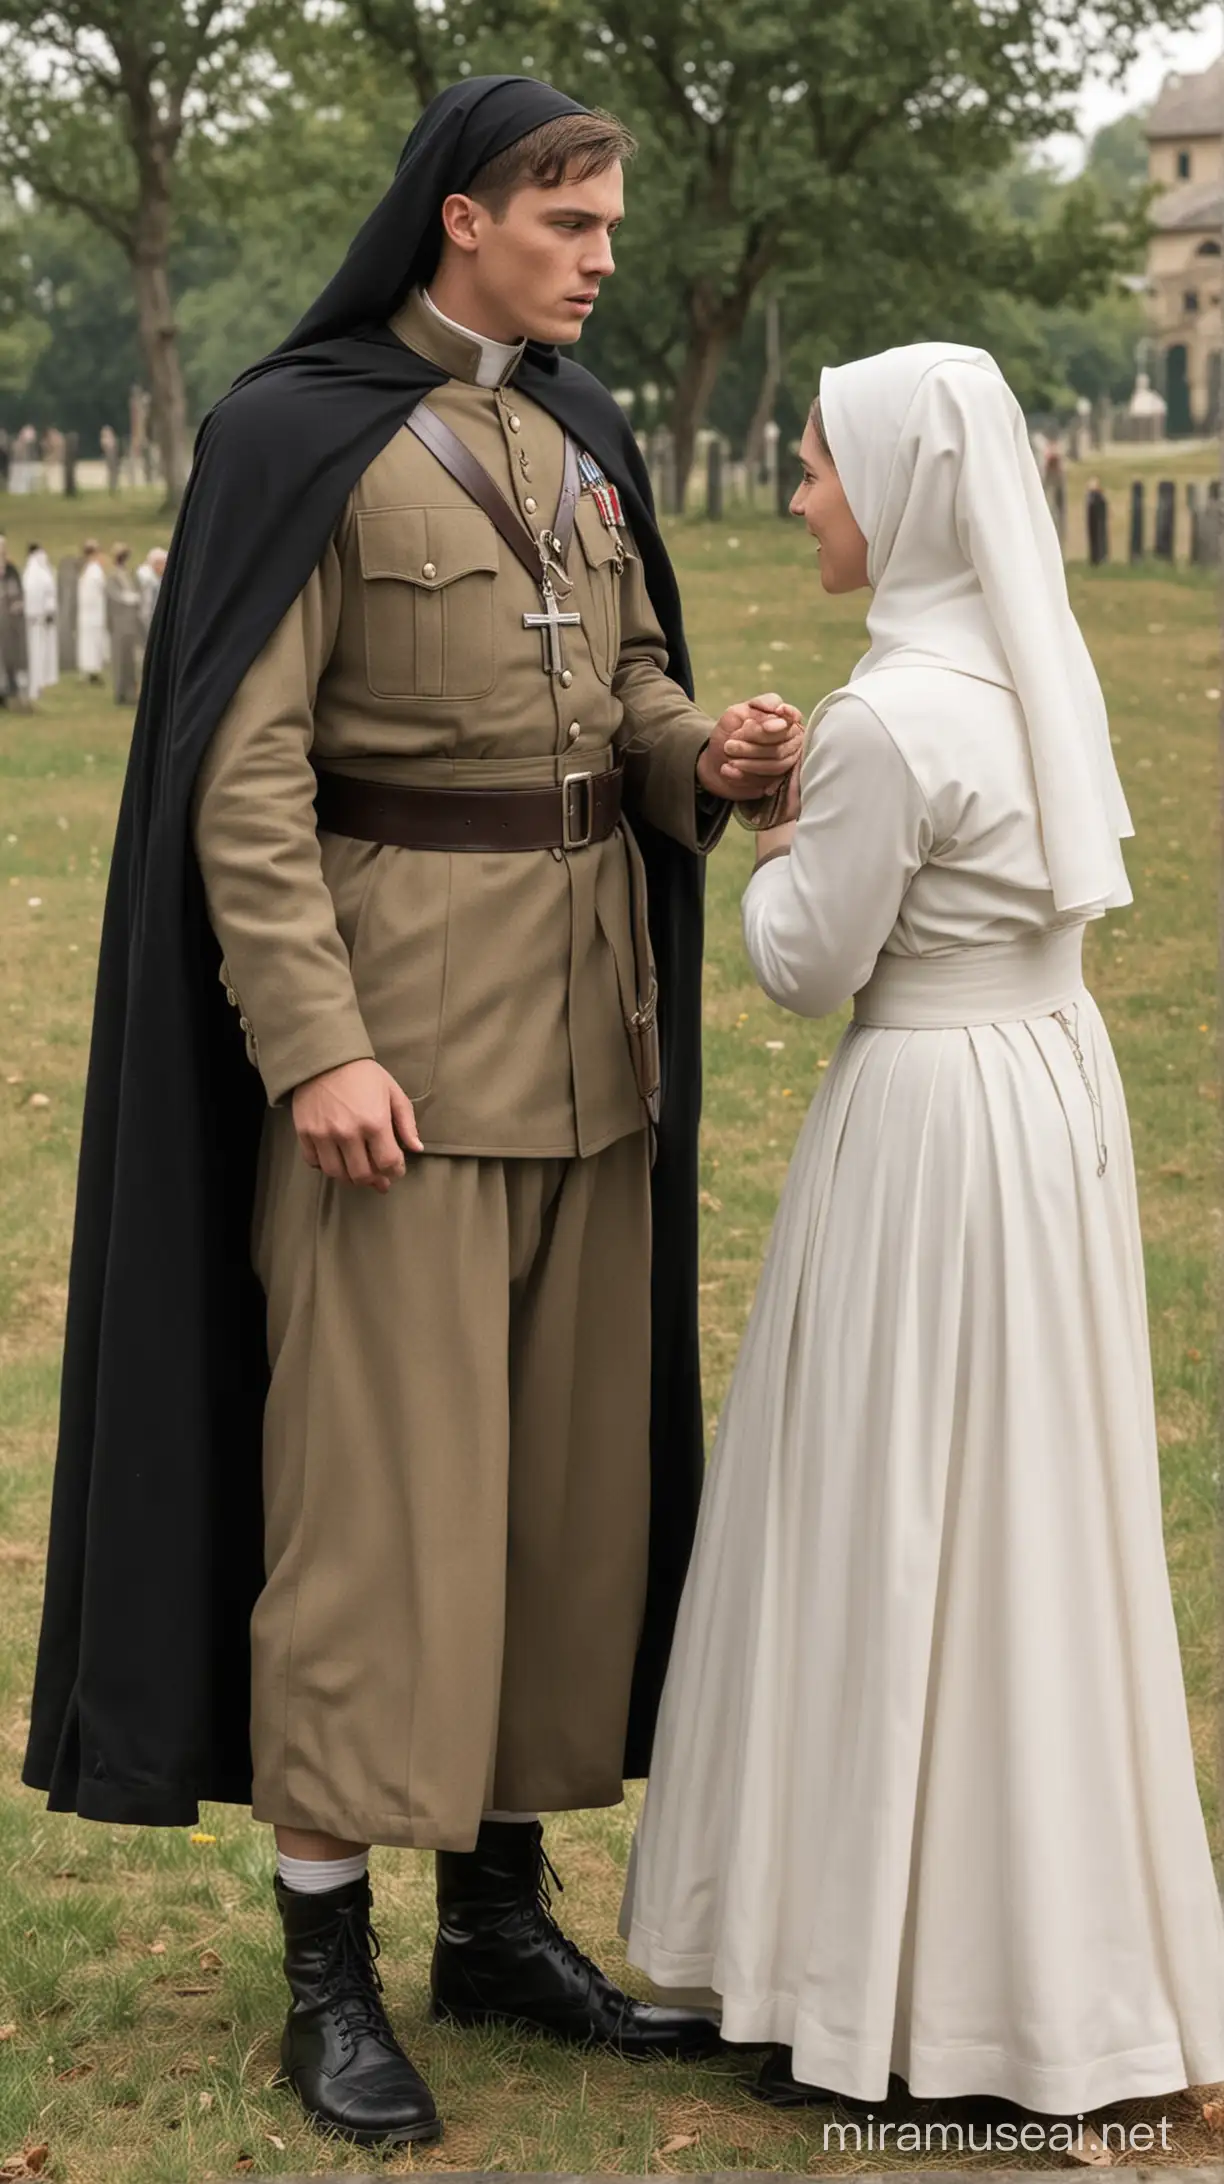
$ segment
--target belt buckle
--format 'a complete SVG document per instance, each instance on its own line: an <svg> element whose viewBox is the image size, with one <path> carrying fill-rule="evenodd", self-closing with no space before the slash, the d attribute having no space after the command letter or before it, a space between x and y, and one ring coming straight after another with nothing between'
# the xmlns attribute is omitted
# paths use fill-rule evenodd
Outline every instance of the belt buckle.
<svg viewBox="0 0 1224 2184"><path fill-rule="evenodd" d="M562 826L563 846L567 851L589 846L592 838L594 818L593 774L589 771L569 773L562 783ZM580 821L576 815L580 808L582 816ZM576 791L584 792L581 797L574 795Z"/></svg>

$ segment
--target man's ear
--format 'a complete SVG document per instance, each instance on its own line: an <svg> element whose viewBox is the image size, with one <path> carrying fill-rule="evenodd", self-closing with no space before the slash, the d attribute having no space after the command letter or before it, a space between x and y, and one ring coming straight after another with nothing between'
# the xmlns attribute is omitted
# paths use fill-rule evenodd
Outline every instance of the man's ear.
<svg viewBox="0 0 1224 2184"><path fill-rule="evenodd" d="M482 208L470 196L455 192L444 200L441 215L444 235L455 247L469 254L477 248Z"/></svg>

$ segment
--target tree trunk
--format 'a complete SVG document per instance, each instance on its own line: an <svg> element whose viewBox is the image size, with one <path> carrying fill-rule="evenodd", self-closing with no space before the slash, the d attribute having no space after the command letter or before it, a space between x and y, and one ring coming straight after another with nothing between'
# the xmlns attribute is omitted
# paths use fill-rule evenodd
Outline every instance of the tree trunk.
<svg viewBox="0 0 1224 2184"><path fill-rule="evenodd" d="M718 319L709 320L696 311L691 318L686 352L677 378L671 406L671 425L674 441L677 508L684 511L686 489L694 458L696 435L702 426L732 330Z"/></svg>
<svg viewBox="0 0 1224 2184"><path fill-rule="evenodd" d="M765 328L766 350L765 370L756 408L748 431L745 448L746 463L750 470L760 471L763 458L766 426L773 417L782 375L780 324L780 307L777 297L769 297L765 307Z"/></svg>
<svg viewBox="0 0 1224 2184"><path fill-rule="evenodd" d="M131 260L140 339L149 377L151 432L160 454L165 492L164 507L168 513L178 509L185 483L187 467L186 398L169 277L170 205L169 192L145 188L138 215L137 236Z"/></svg>

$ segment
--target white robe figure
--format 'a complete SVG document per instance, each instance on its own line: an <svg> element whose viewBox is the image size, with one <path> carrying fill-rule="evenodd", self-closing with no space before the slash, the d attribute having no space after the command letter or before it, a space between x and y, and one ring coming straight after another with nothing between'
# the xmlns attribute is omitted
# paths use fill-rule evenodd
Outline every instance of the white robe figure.
<svg viewBox="0 0 1224 2184"><path fill-rule="evenodd" d="M102 675L109 659L108 600L105 573L100 561L95 556L86 562L78 578L77 657L78 671L84 675Z"/></svg>
<svg viewBox="0 0 1224 2184"><path fill-rule="evenodd" d="M28 692L31 702L36 701L42 690L58 682L58 586L56 572L45 549L37 548L28 557L23 576L28 659Z"/></svg>
<svg viewBox="0 0 1224 2184"><path fill-rule="evenodd" d="M716 1441L624 1906L629 1959L661 1987L716 1994L730 2041L782 2043L803 2083L880 2102L894 2070L916 2098L993 2095L1057 2116L1224 2079L1224 1925L1197 1790L1164 1546L1140 1233L1124 1096L1104 1023L1081 978L1083 924L1129 896L1117 842L1130 826L1113 766L1099 686L1068 605L1058 549L1016 403L983 353L926 345L824 374L822 418L849 504L870 545L872 651L813 719L793 851L757 869L744 896L745 939L758 980L781 1006L815 1017L856 996L850 1024L801 1131Z"/></svg>

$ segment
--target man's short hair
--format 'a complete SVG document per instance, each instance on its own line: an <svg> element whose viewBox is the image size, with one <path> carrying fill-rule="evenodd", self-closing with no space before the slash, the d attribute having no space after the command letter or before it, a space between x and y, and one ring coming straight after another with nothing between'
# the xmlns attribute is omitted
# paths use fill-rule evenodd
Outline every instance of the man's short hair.
<svg viewBox="0 0 1224 2184"><path fill-rule="evenodd" d="M504 217L513 194L527 187L556 188L566 181L585 181L632 157L638 148L632 135L616 117L598 110L588 113L562 116L533 130L485 163L469 185L467 194L479 199L498 221Z"/></svg>

